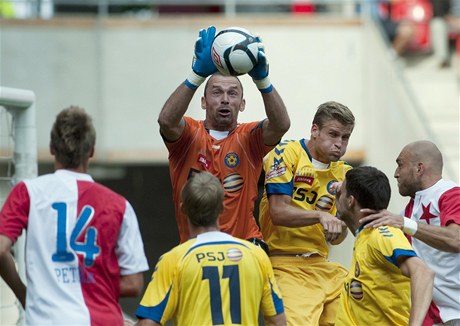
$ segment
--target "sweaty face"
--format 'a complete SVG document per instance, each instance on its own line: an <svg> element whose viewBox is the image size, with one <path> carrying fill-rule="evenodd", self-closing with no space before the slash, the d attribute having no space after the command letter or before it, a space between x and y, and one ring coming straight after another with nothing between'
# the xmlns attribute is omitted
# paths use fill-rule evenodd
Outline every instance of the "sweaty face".
<svg viewBox="0 0 460 326"><path fill-rule="evenodd" d="M394 176L397 180L399 192L402 196L409 196L414 197L415 193L419 188L419 183L416 172L417 172L417 164L414 164L411 159L409 151L403 149L396 161L397 165Z"/></svg>
<svg viewBox="0 0 460 326"><path fill-rule="evenodd" d="M314 153L313 153L314 158L324 163L328 163L337 161L345 154L353 128L353 126L346 126L336 120L330 120L325 123L321 129L317 125L313 125L312 130L312 139L314 139Z"/></svg>
<svg viewBox="0 0 460 326"><path fill-rule="evenodd" d="M202 99L202 106L206 111L206 124L207 128L220 131L225 131L234 129L237 123L238 113L244 110L245 106L245 102L243 98L243 92L241 84L235 77L229 76L214 75L208 82L205 96Z"/></svg>

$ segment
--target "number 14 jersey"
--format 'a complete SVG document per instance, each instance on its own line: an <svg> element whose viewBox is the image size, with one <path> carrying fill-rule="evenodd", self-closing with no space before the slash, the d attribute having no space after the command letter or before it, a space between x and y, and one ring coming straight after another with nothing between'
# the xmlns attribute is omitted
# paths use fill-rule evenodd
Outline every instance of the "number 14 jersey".
<svg viewBox="0 0 460 326"><path fill-rule="evenodd" d="M123 316L118 302L120 290L120 275L130 275L149 270L144 250L136 216L132 207L123 197L96 182L87 174L78 173L67 170L58 170L53 173L19 183L13 188L0 213L0 232L15 242L24 229L27 229L26 255L27 294L25 316L26 325L123 325Z"/></svg>

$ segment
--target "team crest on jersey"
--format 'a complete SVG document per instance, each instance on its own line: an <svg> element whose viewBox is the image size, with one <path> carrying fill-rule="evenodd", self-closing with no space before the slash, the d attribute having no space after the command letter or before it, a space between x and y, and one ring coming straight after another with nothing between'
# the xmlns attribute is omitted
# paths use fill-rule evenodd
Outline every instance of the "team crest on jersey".
<svg viewBox="0 0 460 326"><path fill-rule="evenodd" d="M354 299L359 301L360 300L363 298L363 291L361 282L360 282L357 280L353 279L350 283L350 294Z"/></svg>
<svg viewBox="0 0 460 326"><path fill-rule="evenodd" d="M233 193L239 192L242 188L244 184L244 180L242 176L238 173L236 172L228 175L223 179L223 186L226 192Z"/></svg>
<svg viewBox="0 0 460 326"><path fill-rule="evenodd" d="M331 189L331 185L339 181L335 180L332 180L330 181L329 181L326 188L328 192L332 195L336 195L336 191Z"/></svg>
<svg viewBox="0 0 460 326"><path fill-rule="evenodd" d="M197 162L200 164L206 169L210 169L209 168L211 165L211 161L207 159L205 155L201 153L198 155Z"/></svg>
<svg viewBox="0 0 460 326"><path fill-rule="evenodd" d="M270 180L270 179L284 175L286 172L286 165L274 164L270 167L272 168L267 172L266 176L266 180Z"/></svg>
<svg viewBox="0 0 460 326"><path fill-rule="evenodd" d="M358 262L356 262L355 269L355 277L359 277L360 275L360 268Z"/></svg>
<svg viewBox="0 0 460 326"><path fill-rule="evenodd" d="M238 248L229 248L227 252L227 257L230 261L234 262L238 262L242 259L243 255L242 251Z"/></svg>
<svg viewBox="0 0 460 326"><path fill-rule="evenodd" d="M324 195L320 197L315 204L315 208L316 210L325 211L330 211L334 204L334 199L327 195Z"/></svg>
<svg viewBox="0 0 460 326"><path fill-rule="evenodd" d="M239 157L236 153L232 152L230 153L229 153L225 156L224 161L225 165L229 168L234 168L238 166L240 162L240 158Z"/></svg>

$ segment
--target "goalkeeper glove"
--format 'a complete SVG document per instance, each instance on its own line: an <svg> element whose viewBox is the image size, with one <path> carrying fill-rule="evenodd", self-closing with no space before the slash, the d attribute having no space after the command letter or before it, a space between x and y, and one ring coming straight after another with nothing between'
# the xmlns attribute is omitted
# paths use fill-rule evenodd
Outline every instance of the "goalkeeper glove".
<svg viewBox="0 0 460 326"><path fill-rule="evenodd" d="M269 65L268 60L264 52L264 47L259 37L256 37L259 41L258 62L254 68L248 73L252 78L254 82L258 88L260 92L264 93L268 93L272 91L273 87L270 80L268 76L269 74Z"/></svg>
<svg viewBox="0 0 460 326"><path fill-rule="evenodd" d="M208 30L202 29L200 30L198 38L195 43L194 56L192 62L192 71L186 80L185 84L192 89L197 89L205 80L208 76L216 72L217 70L212 60L211 48L215 36L216 30L215 26L211 26L206 29Z"/></svg>

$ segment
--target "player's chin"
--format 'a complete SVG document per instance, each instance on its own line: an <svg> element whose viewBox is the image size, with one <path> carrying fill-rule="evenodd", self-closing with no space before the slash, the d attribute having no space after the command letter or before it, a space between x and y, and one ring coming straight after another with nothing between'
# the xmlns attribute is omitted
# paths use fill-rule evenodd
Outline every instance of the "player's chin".
<svg viewBox="0 0 460 326"><path fill-rule="evenodd" d="M329 158L331 162L335 162L339 160L342 156L342 154L340 153L331 153L329 156Z"/></svg>
<svg viewBox="0 0 460 326"><path fill-rule="evenodd" d="M229 130L232 126L234 122L234 120L233 115L230 114L226 116L219 116L217 119L217 125L219 126L220 130Z"/></svg>

